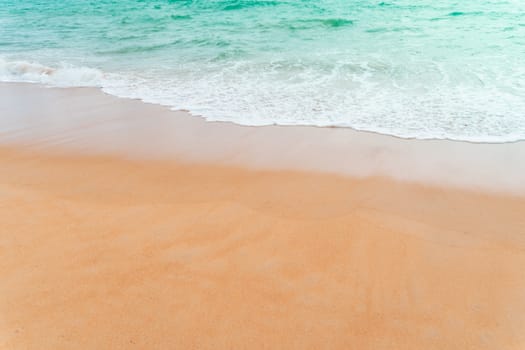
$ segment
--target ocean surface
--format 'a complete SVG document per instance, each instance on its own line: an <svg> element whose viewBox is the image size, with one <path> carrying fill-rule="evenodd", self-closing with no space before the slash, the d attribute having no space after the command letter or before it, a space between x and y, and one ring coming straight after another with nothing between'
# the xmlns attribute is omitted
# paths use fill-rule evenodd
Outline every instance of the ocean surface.
<svg viewBox="0 0 525 350"><path fill-rule="evenodd" d="M11 0L0 0L0 81L37 82L57 86L94 86L116 96L134 98L186 110L211 120L229 121L247 125L296 125L341 126L413 138L441 138L483 142L506 142L525 139L525 0L386 0Z"/></svg>

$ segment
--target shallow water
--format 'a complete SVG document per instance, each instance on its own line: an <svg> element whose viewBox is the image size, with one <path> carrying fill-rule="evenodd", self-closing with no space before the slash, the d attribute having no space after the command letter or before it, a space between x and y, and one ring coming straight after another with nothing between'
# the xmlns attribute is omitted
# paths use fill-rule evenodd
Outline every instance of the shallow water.
<svg viewBox="0 0 525 350"><path fill-rule="evenodd" d="M279 0L272 1L242 0L101 1L57 0L26 1L0 0L0 80L42 82L57 86L99 86L109 93L190 110L211 120L224 120L248 125L293 124L344 126L407 137L426 138L446 138L475 141L501 142L525 139L525 3L521 1L500 1L476 0L469 3L449 0L435 1Z"/></svg>

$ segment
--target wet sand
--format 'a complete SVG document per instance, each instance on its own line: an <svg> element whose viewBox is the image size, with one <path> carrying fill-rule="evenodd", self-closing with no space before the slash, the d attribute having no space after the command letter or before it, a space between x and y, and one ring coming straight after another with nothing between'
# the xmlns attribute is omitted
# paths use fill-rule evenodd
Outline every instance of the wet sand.
<svg viewBox="0 0 525 350"><path fill-rule="evenodd" d="M249 127L221 122L209 122L182 111L172 111L167 108L135 100L119 99L92 88L70 88L66 89L46 88L33 84L12 84L0 83L0 144L18 144L41 150L73 151L77 153L111 155L129 158L173 160L196 163L240 166L256 169L291 170L330 173L355 177L386 176L397 180L491 192L525 195L525 142L501 144L478 144L440 140L409 140L344 128L292 127L271 126Z"/></svg>
<svg viewBox="0 0 525 350"><path fill-rule="evenodd" d="M244 128L222 123L206 123L192 116L163 126L166 136L152 137L151 129L144 129L141 139L139 125L148 125L137 116L156 118L173 113L158 107L105 97L95 106L89 98L94 93L29 87L24 109L2 103L0 161L0 349L123 349L134 348L219 349L258 348L285 349L524 349L525 341L525 199L521 194L519 164L505 163L507 167L489 172L482 166L499 163L491 154L520 157L521 145L443 145L444 149L459 147L456 158L490 147L474 169L458 168L456 175L477 171L482 181L473 181L478 188L448 181L445 172L431 179L417 169L417 162L404 173L418 172L416 179L388 173L389 167L379 167L382 151L368 159L346 157L351 166L337 168L330 155L317 154L317 171L301 168L303 152L308 149L304 135L333 132L329 129L307 128ZM355 137L355 150L390 149L395 159L413 147L399 140L367 135ZM53 115L48 94L69 95L70 123L64 123L64 104L57 104ZM248 145L269 134L276 137L259 148L240 147L232 157L236 145ZM353 141L332 141L326 147L341 152ZM77 111L88 98L92 108L81 116ZM503 170L510 172L507 180L491 176ZM351 173L361 165L369 168L358 176ZM312 140L317 149L325 141ZM241 129L246 137L234 138ZM271 154L272 147L284 150ZM244 163L251 152L253 161ZM420 148L410 154L419 157Z"/></svg>

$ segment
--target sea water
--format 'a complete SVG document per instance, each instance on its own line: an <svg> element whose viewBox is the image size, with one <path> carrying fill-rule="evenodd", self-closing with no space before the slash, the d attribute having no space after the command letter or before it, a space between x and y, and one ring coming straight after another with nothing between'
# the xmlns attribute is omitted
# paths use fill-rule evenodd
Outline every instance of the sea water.
<svg viewBox="0 0 525 350"><path fill-rule="evenodd" d="M386 0L27 0L0 0L0 80L36 82L56 86L96 86L108 93L188 110L209 120L229 121L247 125L305 125L349 127L411 138L441 138L485 142L505 142L525 139L525 0Z"/></svg>

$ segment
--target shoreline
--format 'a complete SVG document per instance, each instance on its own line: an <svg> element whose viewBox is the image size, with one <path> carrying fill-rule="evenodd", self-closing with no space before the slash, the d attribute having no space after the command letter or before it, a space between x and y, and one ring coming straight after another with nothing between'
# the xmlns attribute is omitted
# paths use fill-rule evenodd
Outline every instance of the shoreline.
<svg viewBox="0 0 525 350"><path fill-rule="evenodd" d="M304 170L361 177L365 176L386 176L396 180L490 192L525 195L525 164L519 160L525 159L525 142L503 143L473 143L465 141L404 139L393 136L348 128L303 126L247 126L226 122L212 122L184 111L174 111L166 107L135 100L115 97L95 88L55 88L29 83L0 83L0 101L9 118L0 121L0 142L7 144L24 144L64 151L111 154L134 158L155 158L194 162L207 162L260 169ZM54 125L45 124L43 120L53 121ZM27 100L31 100L33 105L28 105Z"/></svg>
<svg viewBox="0 0 525 350"><path fill-rule="evenodd" d="M257 125L253 125L238 123L233 121L219 120L215 120L197 113L193 113L191 110L183 108L177 108L170 105L161 103L148 101L142 98L121 96L109 92L102 86L64 86L52 85L40 82L32 81L0 81L0 85L35 85L43 88L58 89L87 89L98 90L104 94L114 98L132 101L139 101L145 104L164 108L175 113L183 113L189 116L203 119L210 123L222 123L234 125L240 127L254 128L265 127L279 127L283 128L296 127L302 127L326 129L346 129L354 132L394 138L399 140L414 141L444 141L448 142L474 144L491 145L506 144L525 143L525 138L521 139L513 139L509 141L481 141L461 139L457 139L446 137L439 138L437 137L408 137L401 136L387 132L362 129L350 126L338 125L324 125L302 124L284 124L272 123Z"/></svg>
<svg viewBox="0 0 525 350"><path fill-rule="evenodd" d="M0 82L0 84L35 84L47 88L70 89L95 89L100 91L106 95L119 99L138 101L149 105L158 106L165 108L176 113L184 113L190 116L203 119L209 123L222 123L234 125L240 127L254 128L265 127L273 127L286 128L301 127L327 129L346 129L353 132L368 134L384 137L389 137L404 141L441 141L474 144L491 145L506 144L525 143L525 138L515 139L508 141L481 141L461 139L457 139L446 137L439 138L437 137L417 137L401 136L385 131L378 131L356 128L356 127L340 125L325 125L303 124L286 124L272 123L256 125L244 124L229 120L216 120L197 113L193 113L191 110L183 108L177 108L171 105L147 101L142 98L129 97L117 95L104 90L104 87L92 87L94 86L82 87L68 86L64 87L48 85L38 82Z"/></svg>

